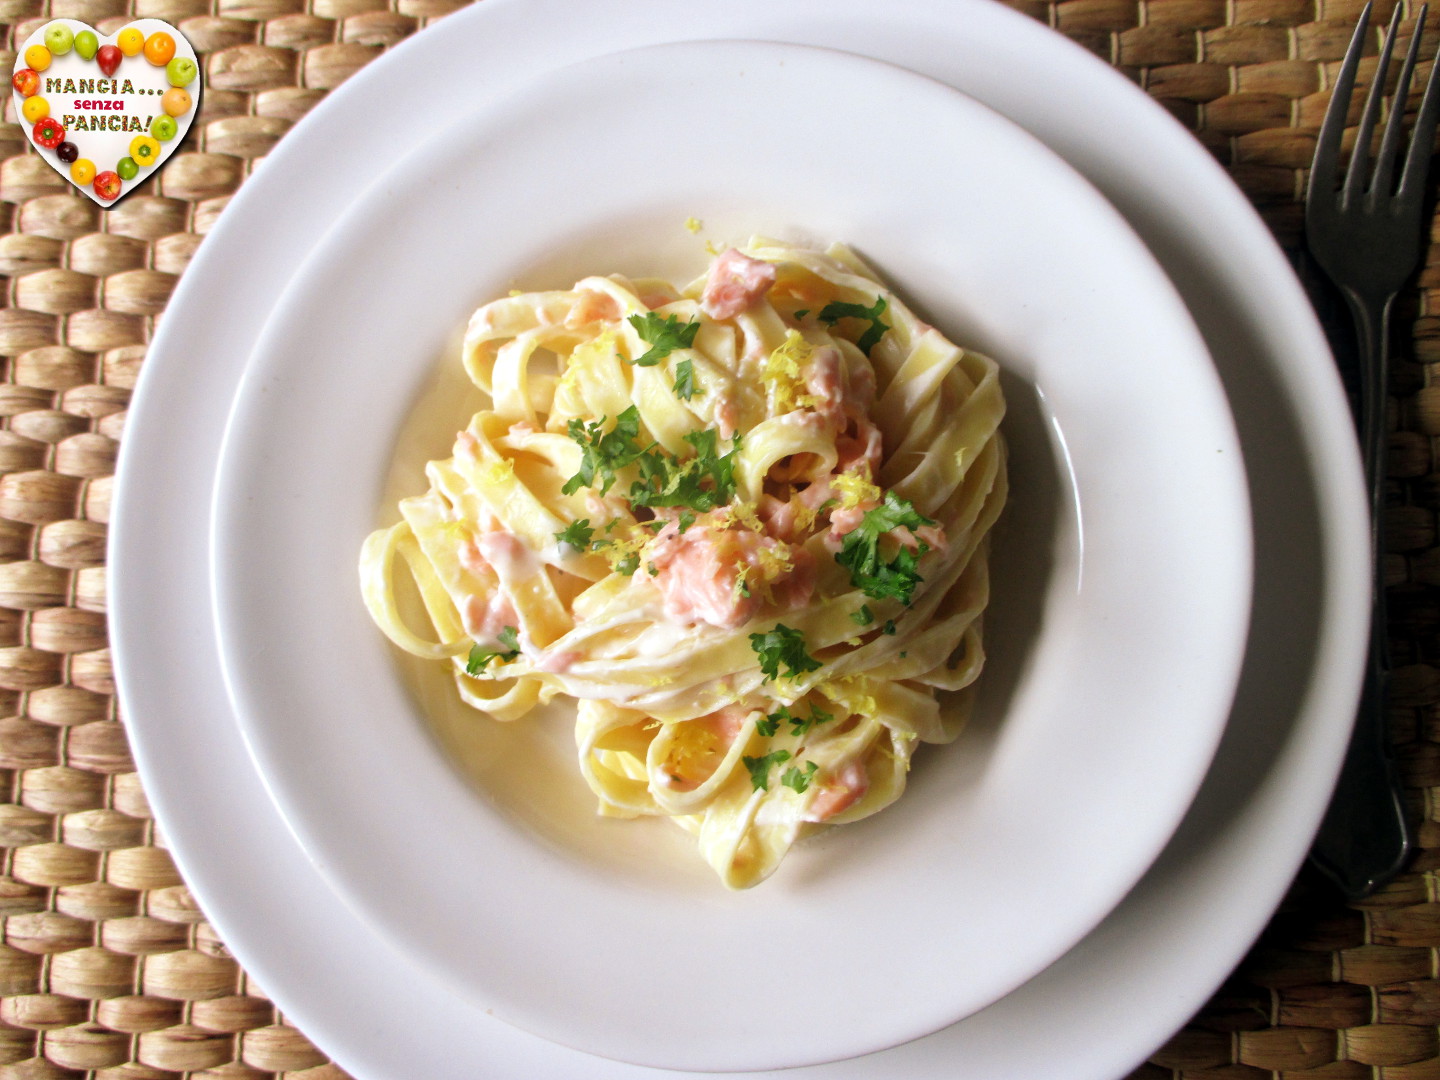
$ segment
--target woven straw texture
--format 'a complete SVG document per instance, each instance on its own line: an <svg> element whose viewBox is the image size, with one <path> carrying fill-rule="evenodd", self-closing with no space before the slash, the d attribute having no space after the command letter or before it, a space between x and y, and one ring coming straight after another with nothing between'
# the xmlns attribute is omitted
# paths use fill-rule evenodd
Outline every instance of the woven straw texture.
<svg viewBox="0 0 1440 1080"><path fill-rule="evenodd" d="M177 278L252 167L316 101L384 50L460 6L453 0L0 0L0 69L11 70L15 43L51 16L82 18L108 34L137 16L177 23L202 55L206 86L200 115L179 151L159 176L107 213L77 195L27 145L8 102L0 131L0 701L0 1080L181 1080L340 1080L345 1076L280 1015L214 934L174 868L135 774L114 695L105 616L105 545L114 463L134 379ZM1133 1075L1134 1080L1440 1080L1440 881L1440 667L1440 545L1437 541L1440 340L1440 253L1397 305L1388 574L1397 670L1393 711L1420 849L1410 870L1371 901L1346 906L1304 872L1256 948L1208 1006ZM1253 201L1288 250L1301 239L1303 171L1361 0L1014 0L1013 6L1054 27L1130 75L1199 136Z"/></svg>

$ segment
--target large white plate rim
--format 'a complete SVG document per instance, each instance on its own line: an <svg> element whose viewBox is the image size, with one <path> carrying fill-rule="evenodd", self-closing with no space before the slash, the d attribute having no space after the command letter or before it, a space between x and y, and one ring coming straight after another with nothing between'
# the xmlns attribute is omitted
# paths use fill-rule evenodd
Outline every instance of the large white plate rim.
<svg viewBox="0 0 1440 1080"><path fill-rule="evenodd" d="M993 1000L1062 954L1114 906L1161 850L1198 787L1220 735L1238 673L1248 609L1248 514L1233 428L1206 351L1168 280L1117 214L1088 185L1030 137L953 89L898 68L838 52L752 43L709 42L671 45L612 55L555 73L516 99L506 98L404 158L342 217L306 260L264 331L242 382L222 456L215 523L215 576L222 652L232 695L246 738L301 844L329 868L338 891L364 916L408 943L407 949L477 996L488 1007L524 1027L625 1059L694 1067L753 1068L760 1062L787 1066L862 1052L933 1030ZM307 378L318 355L353 354L371 347L383 355L401 354L416 333L407 322L396 340L376 340L370 332L355 331L356 341L337 347L311 337L326 318L322 299L338 281L346 292L365 288L370 275L355 272L359 250L382 262L404 257L400 232L409 233L437 214L453 223L444 240L451 250L471 250L498 242L492 231L469 231L453 207L440 212L415 179L435 187L442 202L451 178L482 167L490 156L469 146L510 145L505 134L518 128L533 134L546 116L574 116L578 100L612 118L604 142L621 142L628 90L613 98L613 86L654 86L672 71L744 70L744 86L770 79L796 90L774 90L769 99L816 84L837 72L830 99L848 115L858 115L872 99L946 111L925 114L943 127L921 158L945 157L945 132L953 132L953 152L966 158L1009 153L1017 173L1059 194L1029 196L1029 215L1054 221L1046 232L1062 233L1054 280L1046 282L1044 266L1014 267L1020 295L1062 295L1070 274L1124 285L1091 290L1087 304L1060 308L1052 322L1065 328L1059 336L1073 349L1076 327L1091 319L1102 324L1110 347L1109 365L1128 365L1129 377L1114 381L1090 408L1119 409L1160 443L1149 475L1138 463L1145 453L1121 454L1086 496L1091 542L1087 545L1085 594L1117 617L1099 622L1075 644L1093 651L1079 658L1051 650L1050 660L1066 659L1068 673L1054 689L1066 704L1032 712L1067 716L1071 702L1093 699L1112 725L1134 716L1125 738L1106 737L1106 727L1074 726L1075 745L1056 756L1068 764L1041 783L1012 776L1006 786L1026 793L1024 799L977 802L960 812L962 820L983 816L1004 836L1043 816L1049 823L1025 844L1028 857L1058 866L1078 850L1093 871L1069 873L1066 903L1059 904L1014 878L1014 896L1004 892L1014 863L1013 845L983 847L966 861L995 885L976 894L954 893L932 916L918 920L936 930L908 947L903 940L871 959L865 986L889 988L867 1008L864 988L828 999L844 983L838 970L830 974L822 954L842 954L848 920L842 902L858 887L862 892L849 898L872 911L885 907L879 895L865 897L864 889L877 889L889 896L900 867L878 876L854 869L852 877L830 880L822 907L801 891L788 922L784 886L772 884L733 909L713 897L701 924L684 917L672 928L673 907L626 888L607 906L608 889L594 884L583 896L589 914L608 930L598 941L588 930L568 948L589 958L575 975L640 967L647 975L603 976L613 990L625 985L631 1006L651 987L657 988L646 1011L667 1017L632 1028L624 1021L628 1008L610 1017L581 980L569 993L569 980L546 979L543 1007L525 1000L523 972L481 977L473 969L484 960L502 964L505 957L480 941L526 937L526 924L505 922L504 888L487 889L484 883L508 880L471 869L466 861L425 859L423 842L394 829L393 817L368 800L347 798L356 791L340 777L369 775L400 762L407 774L430 767L438 773L423 785L442 810L435 816L458 834L473 821L460 850L486 850L488 865L515 863L548 896L565 891L565 873L546 860L526 860L523 846L510 847L508 835L482 827L471 796L458 785L447 790L448 770L405 740L374 736L384 749L365 736L329 744L339 752L329 769L313 770L311 753L296 752L295 733L332 703L355 725L368 704L385 700L385 686L359 686L372 662L362 650L375 635L366 624L362 641L332 640L354 629L323 617L308 629L319 641L328 631L327 654L352 658L346 680L333 682L324 700L306 702L305 692L319 677L309 665L278 683L271 680L285 666L272 658L255 667L280 632L304 626L317 610L313 599L285 608L285 595L305 596L306 583L324 578L323 565L350 566L352 552L341 542L318 567L311 556L297 563L295 551L310 551L312 544L269 545L265 537L298 535L306 530L289 521L289 507L312 505L318 496L288 459L307 460L312 454L276 448L290 445L289 429L305 429L304 444L315 452L347 438L345 416L369 414L362 401L345 401L345 387L329 384L324 396L334 418L332 432L317 407L305 408ZM733 941L758 922L778 933L796 953L813 959L787 975L788 1003L778 1032L755 1016L742 990L753 979L749 962L733 993L706 993L703 1011L687 998L689 979L662 993L671 963L647 969L646 958L624 948L607 962L605 941L649 940L666 957L683 948L694 964L710 939L723 949L700 966L707 971L706 985L720 986L729 973L722 958L733 951ZM928 189L918 161L910 174L912 204L948 204L947 194L977 208L990 198L1000 216L1013 202L935 169L935 190ZM1145 490L1146 518L1166 522L1164 553L1131 543L1117 546L1112 515L1127 513L1132 497ZM1138 628L1136 608L1121 616L1121 606L1134 600L1126 590L1145 595L1144 612L1185 611L1183 647L1176 651L1162 627ZM1049 400L1092 393L1094 381L1073 379L1074 365L1066 361L1040 375ZM428 873L428 888L419 896L374 886L375 859L383 859L402 880ZM1099 788L1085 790L1091 771L1079 763L1087 750L1100 747L1100 758L1130 754L1126 768L1114 768ZM715 142L730 105L717 106L712 127L697 118L712 97L710 85L701 83L685 115L707 131L707 145ZM1068 451L1092 474L1085 446L1112 442L1113 425L1068 433ZM1012 337L1055 355L1040 318L1022 303L1012 316L1029 324ZM428 902L432 895L475 898L487 910L484 919L451 926L452 904ZM802 181L809 173L801 171L806 223L824 220L824 195ZM1085 820L1096 823L1090 842L1058 842L1062 831L1050 826L1059 817L1073 833ZM947 977L951 956L976 958L971 981ZM262 615L246 599L272 591L284 615ZM726 193L745 186L742 165L727 152ZM1106 626L1134 631L1111 652L1100 646ZM744 1022L747 1037L706 1045L707 1031L725 1032ZM344 452L345 461L361 475L370 472L361 447ZM1115 298L1142 289L1150 298L1140 312ZM913 976L934 959L934 976L901 978L901 956ZM695 205L702 209L713 201L692 191L674 206ZM1196 425L1178 444L1204 448L1172 453L1178 431L1188 424ZM907 152L902 138L878 157L901 160ZM684 96L687 76L659 94L666 99ZM652 197L669 198L674 170L669 170ZM662 108L657 104L635 123L648 131ZM367 387L397 368L388 366L353 385ZM966 831L942 829L930 840L941 845ZM582 185L590 202L602 198L593 176ZM981 310L1006 301L1004 291L972 306ZM564 244L566 234L547 222L550 244ZM760 135L754 128L742 145L759 154ZM412 310L405 300L386 294L373 300ZM569 928L553 924L547 939L564 940ZM1168 354L1163 379L1152 361L1159 352ZM623 185L628 196L645 181L630 175ZM872 208L883 195L873 191L856 205ZM559 145L569 148L582 136L569 129ZM1149 703L1127 702L1122 687L1137 697L1156 695ZM1083 259L1101 258L1094 272L1080 272ZM403 226L403 207L425 207ZM349 333L346 319L337 319L330 334ZM870 227L871 242L880 243L888 230ZM1103 683L1102 673L1113 657L1113 682ZM925 864L938 868L948 865L947 858L928 858ZM1187 495L1166 505L1166 498L1178 487ZM338 508L327 507L323 520L333 525ZM475 946L464 943L465 926L474 929ZM278 428L269 418L281 412L290 419ZM1172 573L1177 562L1193 568L1185 576ZM259 483L268 495L262 504L253 497ZM743 923L721 931L728 914ZM1050 814L1034 815L1036 804L1051 805ZM526 237L518 234L501 245L524 244ZM525 967L542 962L540 954L529 954ZM972 176L986 172L984 160L971 169ZM690 1021L700 1012L721 1020ZM734 1002L735 1017L727 1018L725 1002ZM958 276L967 261L959 258L952 269ZM1125 823L1109 819L1111 804ZM764 180L752 180L748 190L760 190ZM371 842L355 845L357 831ZM895 245L895 255L916 245ZM981 209L963 219L989 216ZM977 228L973 221L956 239ZM808 109L797 107L796 124ZM850 1009L844 1024L833 1021ZM466 312L454 311L457 325Z"/></svg>
<svg viewBox="0 0 1440 1080"><path fill-rule="evenodd" d="M1360 671L1353 622L1366 590L1358 472L1352 449L1329 437L1343 427L1344 401L1324 373L1325 346L1313 316L1264 228L1213 161L1116 72L1022 18L988 2L958 3L942 13L925 1L893 3L881 18L865 3L771 5L753 2L681 11L662 5L595 3L580 13L561 2L488 0L483 9L454 16L446 28L461 34L476 24L496 51L484 72L499 82L551 61L682 36L757 36L854 48L957 82L1044 137L1116 200L1193 297L1200 281L1218 288L1229 320L1248 320L1247 336L1266 355L1287 358L1273 374L1296 409L1302 457L1336 482L1314 494L1325 532L1314 651L1299 658L1311 675L1299 696L1298 722L1241 805L1204 790L1192 821L1120 911L1068 957L1011 997L948 1031L861 1063L815 1069L814 1076L864 1076L880 1062L914 1075L951 1076L960 1054L972 1076L1056 1075L1105 1077L1120 1074L1190 1015L1263 926L1304 852L1333 780ZM225 937L295 1019L359 1075L404 1075L472 1015L418 980L400 995L343 976L327 995L304 995L289 962L299 953L321 974L346 970L336 949L355 948L393 979L406 978L405 961L343 920L273 815L266 824L258 779L229 764L208 776L203 797L193 798L189 776L167 772L167 761L190 764L244 752L226 723L207 605L190 584L203 566L203 524L192 511L207 499L217 431L245 354L211 347L206 364L187 370L203 342L244 343L300 253L327 219L328 191L295 187L279 249L255 250L260 264L231 272L203 254L181 283L142 379L118 476L112 604L122 701L147 729L134 748L152 798L179 843L178 860ZM414 39L340 89L306 121L308 133L358 107L400 131L404 112L383 90L381 63L474 64L432 37ZM270 232L279 224L266 201L305 175L300 152L283 143L222 217L211 246ZM583 1059L493 1026L484 1036L484 1059L532 1075L629 1077L655 1074ZM1034 88L1005 77L1018 52L1087 91L1093 106L1072 116ZM1027 1009L1046 1008L1048 1040L1015 1038ZM283 899L251 890L252 876L269 872L295 884ZM169 503L133 477L145 464L170 476ZM390 1023L367 1031L352 1019L383 1000ZM547 19L572 25L578 37L555 42L534 32ZM157 554L174 575L168 582L141 578ZM267 833L262 858L245 855L254 828ZM361 170L364 156L334 147L338 162ZM221 283L227 305L193 307ZM439 1077L453 1060L446 1049L427 1063ZM164 676L168 664L196 675L176 685ZM1224 925L1205 921L1215 904L1230 905ZM1119 117L1131 139L1105 143ZM1236 282L1231 265L1254 268L1254 281ZM1103 1000L1083 992L1092 982L1107 986ZM1187 228L1188 214L1208 223L1206 233ZM210 713L219 721L212 731L193 722ZM213 845L231 854L220 861L203 854ZM396 1032L415 1032L413 1042L396 1043ZM175 444L197 452L174 460Z"/></svg>

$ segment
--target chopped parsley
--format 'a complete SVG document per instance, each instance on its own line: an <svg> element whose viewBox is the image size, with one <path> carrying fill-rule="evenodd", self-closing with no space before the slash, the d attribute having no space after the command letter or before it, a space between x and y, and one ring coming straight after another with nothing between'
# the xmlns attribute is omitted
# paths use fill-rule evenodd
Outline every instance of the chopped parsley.
<svg viewBox="0 0 1440 1080"><path fill-rule="evenodd" d="M851 620L857 624L863 626L868 625L874 621L874 616L867 604L862 606L850 614Z"/></svg>
<svg viewBox="0 0 1440 1080"><path fill-rule="evenodd" d="M517 658L520 653L517 628L513 626L505 626L497 636L500 644L506 646L504 650L487 649L477 643L473 645L468 656L465 671L467 675L473 677L479 675L492 660L498 659L502 662L508 662Z"/></svg>
<svg viewBox="0 0 1440 1080"><path fill-rule="evenodd" d="M790 724L790 735L798 738L804 736L815 727L834 720L834 715L821 709L812 706L810 715L806 717L795 716L787 706L783 705L756 723L757 731L762 735L768 737L775 735L781 722Z"/></svg>
<svg viewBox="0 0 1440 1080"><path fill-rule="evenodd" d="M698 391L694 379L694 368L692 360L687 357L677 362L675 370L675 378L673 389L676 396L683 400L689 400L696 396Z"/></svg>
<svg viewBox="0 0 1440 1080"><path fill-rule="evenodd" d="M687 433L683 439L695 449L695 455L682 461L654 443L642 447L638 441L640 422L638 407L632 405L618 415L612 431L603 431L604 419L588 424L575 417L567 424L569 436L583 448L580 470L568 479L561 489L564 494L573 494L582 487L591 487L603 494L618 480L618 470L634 464L640 475L632 484L628 495L634 507L684 507L694 512L704 512L729 504L735 493L734 467L741 440L737 434L728 453L720 454L717 433L711 429Z"/></svg>
<svg viewBox="0 0 1440 1080"><path fill-rule="evenodd" d="M834 715L823 710L812 706L810 715L806 717L795 716L786 705L782 705L774 712L770 713L756 723L756 729L762 736L769 737L775 735L780 724L784 722L790 724L790 735L801 738L816 726L834 720Z"/></svg>
<svg viewBox="0 0 1440 1080"><path fill-rule="evenodd" d="M835 301L826 305L819 314L820 320L832 326L842 318L854 318L868 321L869 325L857 342L857 347L868 356L873 348L891 327L880 318L887 308L887 302L884 297L877 297L875 303L868 308L861 304Z"/></svg>
<svg viewBox="0 0 1440 1080"><path fill-rule="evenodd" d="M769 681L780 677L780 665L785 665L785 677L794 678L820 668L822 664L807 653L803 632L777 623L774 629L766 633L749 634L750 645L759 659L761 670Z"/></svg>
<svg viewBox="0 0 1440 1080"><path fill-rule="evenodd" d="M810 313L810 309L798 309L793 314L793 318L797 320L801 320Z"/></svg>
<svg viewBox="0 0 1440 1080"><path fill-rule="evenodd" d="M652 347L632 362L638 366L656 366L675 349L691 347L700 326L699 321L693 321L681 326L677 315L662 317L652 311L641 315L630 315L627 320L643 341Z"/></svg>
<svg viewBox="0 0 1440 1080"><path fill-rule="evenodd" d="M696 522L696 514L690 510L687 509L680 512L678 520L678 533L682 535Z"/></svg>
<svg viewBox="0 0 1440 1080"><path fill-rule="evenodd" d="M781 778L782 785L791 788L797 793L802 793L807 790L812 778L818 769L817 763L813 761L806 761L803 769L797 765L793 765L786 769Z"/></svg>
<svg viewBox="0 0 1440 1080"><path fill-rule="evenodd" d="M789 751L781 749L760 757L744 756L742 760L750 774L753 790L768 791L769 776L773 767L790 759L791 755Z"/></svg>
<svg viewBox="0 0 1440 1080"><path fill-rule="evenodd" d="M580 418L572 418L567 425L568 435L581 446L583 453L580 471L568 479L561 489L564 494L573 494L582 486L595 488L603 495L615 481L617 471L650 451L635 444L640 425L638 407L632 405L617 416L614 428L608 433L603 431L604 418L586 425Z"/></svg>
<svg viewBox="0 0 1440 1080"><path fill-rule="evenodd" d="M696 455L684 461L663 452L647 451L638 457L641 479L632 484L629 496L634 505L650 507L684 507L701 513L728 504L735 493L734 467L739 445L737 436L729 453L719 454L718 435L713 429L687 433L683 439L696 449Z"/></svg>
<svg viewBox="0 0 1440 1080"><path fill-rule="evenodd" d="M557 541L569 545L577 551L585 551L589 546L595 530L589 524L588 519L580 519L571 523L564 529L554 534Z"/></svg>
<svg viewBox="0 0 1440 1080"><path fill-rule="evenodd" d="M885 622L882 627L882 634L887 635L893 635L898 631L893 618Z"/></svg>
<svg viewBox="0 0 1440 1080"><path fill-rule="evenodd" d="M930 549L921 541L915 550L901 546L888 561L880 554L880 539L899 526L912 529L935 523L921 514L908 501L887 490L882 505L866 512L859 526L845 535L840 552L835 555L836 560L850 571L852 585L861 589L867 596L877 599L893 598L906 605L910 603L915 587L923 580L917 570L920 556Z"/></svg>
<svg viewBox="0 0 1440 1080"><path fill-rule="evenodd" d="M791 727L791 735L797 737L804 737L813 727L835 720L834 715L812 705L810 715L804 718L792 716L788 717Z"/></svg>

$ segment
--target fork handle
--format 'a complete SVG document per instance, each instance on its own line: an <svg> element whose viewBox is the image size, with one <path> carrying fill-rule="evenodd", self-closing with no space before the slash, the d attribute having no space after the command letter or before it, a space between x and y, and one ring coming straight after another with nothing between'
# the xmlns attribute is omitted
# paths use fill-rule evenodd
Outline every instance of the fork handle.
<svg viewBox="0 0 1440 1080"><path fill-rule="evenodd" d="M1366 297L1345 291L1357 327L1360 349L1359 432L1370 499L1372 552L1374 563L1372 618L1367 669L1352 736L1335 791L1311 853L1311 861L1352 900L1363 898L1391 879L1403 865L1410 851L1411 839L1393 753L1387 715L1389 665L1383 563L1383 505L1387 438L1385 420L1388 379L1388 330L1391 299Z"/></svg>

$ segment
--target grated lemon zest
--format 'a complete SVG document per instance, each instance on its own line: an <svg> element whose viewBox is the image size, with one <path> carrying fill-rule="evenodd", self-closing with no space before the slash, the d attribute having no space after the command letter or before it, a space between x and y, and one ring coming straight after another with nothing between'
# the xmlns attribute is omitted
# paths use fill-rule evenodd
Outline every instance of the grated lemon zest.
<svg viewBox="0 0 1440 1080"><path fill-rule="evenodd" d="M742 562L737 565L735 583L733 587L733 598L737 601L746 596L746 589L752 568L748 562Z"/></svg>
<svg viewBox="0 0 1440 1080"><path fill-rule="evenodd" d="M879 711L876 700L870 691L873 680L863 675L846 675L831 679L815 687L822 695L851 714L857 714L863 716L876 716Z"/></svg>
<svg viewBox="0 0 1440 1080"><path fill-rule="evenodd" d="M819 402L806 391L806 385L801 373L802 365L808 362L815 349L796 330L789 330L784 342L770 353L763 364L761 374L766 387L772 415L779 415L793 411L798 408L814 408Z"/></svg>
<svg viewBox="0 0 1440 1080"><path fill-rule="evenodd" d="M615 538L601 550L613 572L618 572L619 565L632 555L638 558L654 538L648 531L632 526L629 535ZM641 573L640 568L635 573Z"/></svg>
<svg viewBox="0 0 1440 1080"><path fill-rule="evenodd" d="M793 558L788 550L777 550L767 547L761 547L756 552L756 558L759 564L759 568L766 582L772 581L792 571L794 566Z"/></svg>
<svg viewBox="0 0 1440 1080"><path fill-rule="evenodd" d="M738 501L729 508L731 522L742 525L758 533L764 533L764 526L758 515L758 509L755 503L747 501Z"/></svg>
<svg viewBox="0 0 1440 1080"><path fill-rule="evenodd" d="M514 467L510 460L502 458L488 462L483 466L482 473L486 482L496 486L501 486L507 484L515 479Z"/></svg>
<svg viewBox="0 0 1440 1080"><path fill-rule="evenodd" d="M858 473L843 473L832 477L831 482L832 488L839 494L841 508L852 509L865 502L878 503L883 500L883 493L879 487Z"/></svg>
<svg viewBox="0 0 1440 1080"><path fill-rule="evenodd" d="M809 530L818 517L818 511L801 503L795 513L796 527L803 532Z"/></svg>

